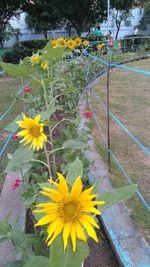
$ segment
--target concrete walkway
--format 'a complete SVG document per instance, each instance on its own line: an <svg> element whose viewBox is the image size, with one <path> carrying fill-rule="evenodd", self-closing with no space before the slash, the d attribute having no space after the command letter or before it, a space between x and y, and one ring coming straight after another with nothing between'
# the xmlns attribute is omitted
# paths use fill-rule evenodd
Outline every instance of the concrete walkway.
<svg viewBox="0 0 150 267"><path fill-rule="evenodd" d="M4 184L0 199L0 222L7 214L11 213L11 217L10 218L11 222L15 222L19 217L19 222L23 229L24 229L25 223L25 209L23 203L21 199L19 190L17 188L14 192L11 188L12 183L16 180L15 179L19 178L19 173L11 172L7 174ZM8 240L0 244L0 267L5 267L8 265L7 264L19 259L19 255L17 255L15 250L11 242L11 241Z"/></svg>

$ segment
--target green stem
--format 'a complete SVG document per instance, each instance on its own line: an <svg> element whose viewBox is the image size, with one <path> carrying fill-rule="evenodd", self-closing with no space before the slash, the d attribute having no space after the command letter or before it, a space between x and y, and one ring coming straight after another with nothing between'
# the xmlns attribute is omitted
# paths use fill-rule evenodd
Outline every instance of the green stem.
<svg viewBox="0 0 150 267"><path fill-rule="evenodd" d="M73 122L69 119L63 119L56 124L55 125L51 130L52 133L54 130L58 125L64 121L68 121Z"/></svg>
<svg viewBox="0 0 150 267"><path fill-rule="evenodd" d="M42 84L44 96L45 104L47 110L48 112L48 106L47 95L45 85L43 79L41 83L42 83Z"/></svg>
<svg viewBox="0 0 150 267"><path fill-rule="evenodd" d="M38 162L46 166L48 169L49 171L49 168L48 163L47 165L44 161L33 159L30 161L34 162Z"/></svg>
<svg viewBox="0 0 150 267"><path fill-rule="evenodd" d="M50 155L57 151L65 149L66 148L58 148L53 150L48 154Z"/></svg>
<svg viewBox="0 0 150 267"><path fill-rule="evenodd" d="M51 180L52 178L52 173L50 163L49 156L46 146L45 142L44 144L44 149L46 158L47 164L46 164L48 167L50 178Z"/></svg>

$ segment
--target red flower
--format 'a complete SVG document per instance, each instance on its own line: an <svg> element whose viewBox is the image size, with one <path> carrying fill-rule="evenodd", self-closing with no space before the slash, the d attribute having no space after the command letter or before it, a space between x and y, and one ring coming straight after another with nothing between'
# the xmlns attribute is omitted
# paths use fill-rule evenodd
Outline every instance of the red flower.
<svg viewBox="0 0 150 267"><path fill-rule="evenodd" d="M11 186L12 190L17 190L15 189L21 185L21 180L20 179L16 179L15 181Z"/></svg>
<svg viewBox="0 0 150 267"><path fill-rule="evenodd" d="M27 92L33 91L32 90L32 88L28 87L30 88L26 88L22 91Z"/></svg>
<svg viewBox="0 0 150 267"><path fill-rule="evenodd" d="M82 66L85 66L85 63L84 62L80 62L81 67Z"/></svg>
<svg viewBox="0 0 150 267"><path fill-rule="evenodd" d="M18 135L17 134L13 134L12 139L14 140L18 138Z"/></svg>
<svg viewBox="0 0 150 267"><path fill-rule="evenodd" d="M93 112L89 111L86 111L82 113L83 117L92 117L93 116Z"/></svg>

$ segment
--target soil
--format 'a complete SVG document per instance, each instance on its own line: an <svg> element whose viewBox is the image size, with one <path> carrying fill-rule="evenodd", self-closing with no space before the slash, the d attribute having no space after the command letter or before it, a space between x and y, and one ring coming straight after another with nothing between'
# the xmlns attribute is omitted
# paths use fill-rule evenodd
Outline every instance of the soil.
<svg viewBox="0 0 150 267"><path fill-rule="evenodd" d="M99 243L96 243L94 240L90 239L89 240L90 253L86 260L85 261L84 267L118 267L120 266L115 256L111 246L108 239L107 240L106 234L104 231L104 229L101 223L100 224L100 230L96 232L99 239Z"/></svg>

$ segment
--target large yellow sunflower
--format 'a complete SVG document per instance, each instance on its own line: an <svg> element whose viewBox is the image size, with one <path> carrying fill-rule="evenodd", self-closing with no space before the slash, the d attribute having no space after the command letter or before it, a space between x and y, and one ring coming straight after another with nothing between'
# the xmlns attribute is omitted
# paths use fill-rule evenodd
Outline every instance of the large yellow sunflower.
<svg viewBox="0 0 150 267"><path fill-rule="evenodd" d="M84 40L86 41L83 41L83 45L85 46L88 46L89 45L89 41L88 40Z"/></svg>
<svg viewBox="0 0 150 267"><path fill-rule="evenodd" d="M80 177L77 178L71 190L69 190L67 183L64 177L59 173L57 173L59 181L59 183L54 182L50 180L48 181L53 184L56 189L52 188L45 187L41 193L46 196L53 201L46 203L37 204L36 207L41 208L34 211L34 212L39 213L45 213L45 216L40 219L34 226L39 226L49 224L47 230L48 236L46 240L50 246L57 236L62 232L63 241L65 250L68 244L69 237L71 237L72 244L74 253L76 250L76 245L77 239L87 242L87 238L84 229L86 230L87 234L97 242L98 240L96 233L93 227L100 228L91 214L91 213L99 215L100 213L95 206L104 204L104 201L95 201L96 194L91 194L93 186L83 191L82 192L83 185Z"/></svg>
<svg viewBox="0 0 150 267"><path fill-rule="evenodd" d="M17 133L17 136L20 137L25 137L21 140L21 144L22 142L26 142L25 144L31 143L31 147L33 147L33 149L40 150L38 149L43 148L43 145L46 140L47 142L47 138L45 134L44 133L44 128L43 130L44 124L40 123L39 124L40 119L40 115L36 116L34 119L26 117L24 114L22 114L23 118L23 120L21 121L17 121L17 124L22 128L24 128L25 129Z"/></svg>
<svg viewBox="0 0 150 267"><path fill-rule="evenodd" d="M31 58L31 61L33 65L38 65L40 61L40 58L38 54L34 54Z"/></svg>
<svg viewBox="0 0 150 267"><path fill-rule="evenodd" d="M53 48L57 48L58 46L58 41L55 39L53 39L52 42L52 46Z"/></svg>
<svg viewBox="0 0 150 267"><path fill-rule="evenodd" d="M80 46L81 44L81 38L79 37L74 40L75 42L75 44L76 46Z"/></svg>
<svg viewBox="0 0 150 267"><path fill-rule="evenodd" d="M65 47L66 43L65 39L62 37L58 38L57 40L60 47Z"/></svg>
<svg viewBox="0 0 150 267"><path fill-rule="evenodd" d="M46 61L44 60L41 64L41 68L44 70L46 70L48 67L48 65Z"/></svg>
<svg viewBox="0 0 150 267"><path fill-rule="evenodd" d="M73 49L75 48L75 44L76 45L74 40L73 39L69 39L66 44L68 48Z"/></svg>
<svg viewBox="0 0 150 267"><path fill-rule="evenodd" d="M101 44L99 44L96 46L97 50L101 50L102 48Z"/></svg>

